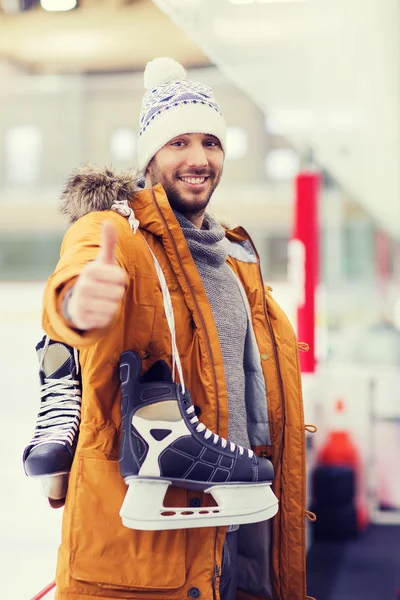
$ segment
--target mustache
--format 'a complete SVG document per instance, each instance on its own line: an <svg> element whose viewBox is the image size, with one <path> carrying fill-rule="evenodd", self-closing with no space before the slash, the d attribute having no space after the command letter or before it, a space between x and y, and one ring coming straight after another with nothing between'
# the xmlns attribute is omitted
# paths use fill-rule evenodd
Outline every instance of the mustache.
<svg viewBox="0 0 400 600"><path fill-rule="evenodd" d="M188 171L183 174L179 173L177 175L178 178L185 177L197 176L198 177L209 177L214 175L214 173L212 170L201 168L191 168L193 169L188 169Z"/></svg>

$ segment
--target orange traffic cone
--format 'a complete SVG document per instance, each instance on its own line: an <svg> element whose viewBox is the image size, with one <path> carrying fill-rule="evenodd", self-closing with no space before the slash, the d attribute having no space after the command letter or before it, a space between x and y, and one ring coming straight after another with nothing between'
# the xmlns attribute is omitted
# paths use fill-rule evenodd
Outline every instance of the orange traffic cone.
<svg viewBox="0 0 400 600"><path fill-rule="evenodd" d="M364 529L368 523L368 509L365 500L361 497L362 465L358 450L352 439L348 427L344 401L340 399L335 402L335 412L333 420L333 429L329 432L325 443L320 450L318 454L318 464L328 466L345 466L349 467L353 470L356 483L356 495L355 502L357 510L357 521L359 529Z"/></svg>
<svg viewBox="0 0 400 600"><path fill-rule="evenodd" d="M321 449L318 456L318 463L326 465L342 465L351 466L358 470L360 462L357 449L352 440L347 428L345 417L345 408L343 400L340 399L335 402L335 416L333 420L333 428L328 434L327 440Z"/></svg>

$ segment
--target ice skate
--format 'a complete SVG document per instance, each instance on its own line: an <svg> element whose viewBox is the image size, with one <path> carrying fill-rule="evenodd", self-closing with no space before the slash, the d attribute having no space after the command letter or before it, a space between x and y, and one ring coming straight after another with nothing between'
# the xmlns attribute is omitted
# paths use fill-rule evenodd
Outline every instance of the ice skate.
<svg viewBox="0 0 400 600"><path fill-rule="evenodd" d="M198 420L188 389L173 382L169 368L163 360L156 363L148 374L148 381L140 380L141 360L139 354L129 351L121 355L120 370L122 393L122 437L120 455L120 467L122 476L129 487L120 511L124 525L132 529L157 530L241 524L261 521L273 517L278 509L278 502L272 491L273 467L269 460L257 457L251 450L242 448L214 434ZM162 503L169 485L211 493L218 506L193 508L181 507L165 508Z"/></svg>
<svg viewBox="0 0 400 600"><path fill-rule="evenodd" d="M76 447L78 437L81 411L81 387L79 373L79 363L76 350L64 344L52 341L46 335L36 347L40 365L39 369L41 401L35 431L32 439L23 454L23 461L25 473L29 476L40 479L46 496L54 500L60 500L66 496L69 473Z"/></svg>

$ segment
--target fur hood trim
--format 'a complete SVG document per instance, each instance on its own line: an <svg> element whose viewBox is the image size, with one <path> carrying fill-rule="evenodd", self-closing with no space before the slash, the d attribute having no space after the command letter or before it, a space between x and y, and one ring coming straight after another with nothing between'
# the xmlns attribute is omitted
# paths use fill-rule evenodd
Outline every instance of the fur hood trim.
<svg viewBox="0 0 400 600"><path fill-rule="evenodd" d="M92 164L87 164L74 171L68 180L61 199L60 212L68 217L69 222L73 223L80 218L93 211L99 211L110 210L115 203L128 204L135 192L140 190L144 186L140 185L143 180L135 170L119 172L111 168L102 168Z"/></svg>

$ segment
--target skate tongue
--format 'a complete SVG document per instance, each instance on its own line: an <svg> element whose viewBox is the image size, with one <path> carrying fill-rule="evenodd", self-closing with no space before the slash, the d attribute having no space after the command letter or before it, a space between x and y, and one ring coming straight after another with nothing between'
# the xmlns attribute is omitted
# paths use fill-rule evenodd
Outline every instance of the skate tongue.
<svg viewBox="0 0 400 600"><path fill-rule="evenodd" d="M48 348L46 352L42 367L42 370L46 378L54 377L56 375L60 377L69 375L71 371L69 361L71 359L71 355L68 349L62 343L52 343ZM42 360L43 348L39 348L37 352L39 363Z"/></svg>

